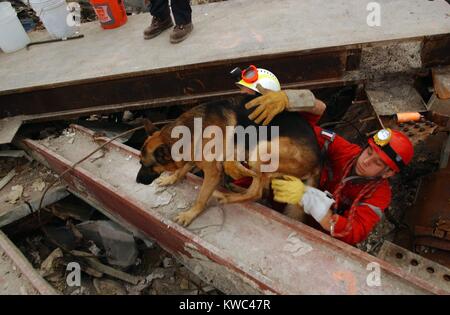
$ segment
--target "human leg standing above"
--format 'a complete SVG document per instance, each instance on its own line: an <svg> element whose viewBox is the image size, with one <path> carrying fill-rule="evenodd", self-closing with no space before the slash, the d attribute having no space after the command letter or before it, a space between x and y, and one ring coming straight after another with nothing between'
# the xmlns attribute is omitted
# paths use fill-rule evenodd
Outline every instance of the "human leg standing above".
<svg viewBox="0 0 450 315"><path fill-rule="evenodd" d="M193 30L192 17L192 10L190 4L190 0L171 0L171 6L176 25L170 35L170 39L171 43L178 43L186 39Z"/></svg>
<svg viewBox="0 0 450 315"><path fill-rule="evenodd" d="M144 39L150 39L155 37L162 33L165 30L173 26L172 18L170 14L169 1L167 0L151 0L149 6L150 13L153 17L152 20L151 25L144 30Z"/></svg>

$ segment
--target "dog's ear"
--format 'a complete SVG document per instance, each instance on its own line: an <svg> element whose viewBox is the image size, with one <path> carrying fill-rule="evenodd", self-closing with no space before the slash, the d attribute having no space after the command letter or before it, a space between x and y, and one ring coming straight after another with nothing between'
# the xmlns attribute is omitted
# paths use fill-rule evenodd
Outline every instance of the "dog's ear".
<svg viewBox="0 0 450 315"><path fill-rule="evenodd" d="M162 144L156 148L153 154L155 159L157 162L158 163L162 165L168 164L169 162L173 161L171 156L170 147L166 144Z"/></svg>
<svg viewBox="0 0 450 315"><path fill-rule="evenodd" d="M159 130L150 120L146 119L144 119L143 123L146 131L149 136L153 134L155 131Z"/></svg>

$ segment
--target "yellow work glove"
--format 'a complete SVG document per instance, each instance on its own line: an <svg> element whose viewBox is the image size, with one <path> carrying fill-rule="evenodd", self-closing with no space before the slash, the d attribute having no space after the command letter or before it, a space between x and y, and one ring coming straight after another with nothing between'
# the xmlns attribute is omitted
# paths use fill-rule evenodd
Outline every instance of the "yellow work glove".
<svg viewBox="0 0 450 315"><path fill-rule="evenodd" d="M248 117L256 123L265 125L269 124L274 117L278 114L285 110L289 102L287 94L283 91L277 91L277 92L265 89L259 84L256 87L262 95L244 105L246 109L250 109L256 107L253 111Z"/></svg>
<svg viewBox="0 0 450 315"><path fill-rule="evenodd" d="M301 180L296 177L292 176L285 175L280 179L272 179L272 187L274 194L274 200L278 202L293 204L299 204L302 198L305 191L305 186Z"/></svg>

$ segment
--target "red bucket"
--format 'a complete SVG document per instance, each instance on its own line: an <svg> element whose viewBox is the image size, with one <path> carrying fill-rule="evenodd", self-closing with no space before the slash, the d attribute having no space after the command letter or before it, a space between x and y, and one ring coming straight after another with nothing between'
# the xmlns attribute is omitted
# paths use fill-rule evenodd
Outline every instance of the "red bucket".
<svg viewBox="0 0 450 315"><path fill-rule="evenodd" d="M111 29L119 27L127 22L127 17L124 5L123 0L90 0L90 3L93 7L100 22L103 29Z"/></svg>

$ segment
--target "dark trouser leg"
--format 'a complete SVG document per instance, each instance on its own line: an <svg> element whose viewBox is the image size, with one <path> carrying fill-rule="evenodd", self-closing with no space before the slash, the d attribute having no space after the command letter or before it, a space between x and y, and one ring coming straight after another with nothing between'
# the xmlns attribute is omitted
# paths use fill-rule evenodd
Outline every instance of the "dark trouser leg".
<svg viewBox="0 0 450 315"><path fill-rule="evenodd" d="M168 1L170 0L150 0L149 10L152 16L159 18L160 20L164 20L170 17L170 11Z"/></svg>
<svg viewBox="0 0 450 315"><path fill-rule="evenodd" d="M191 12L192 12L190 4L190 0L171 0L171 6L176 25L183 25L187 24L191 22Z"/></svg>

